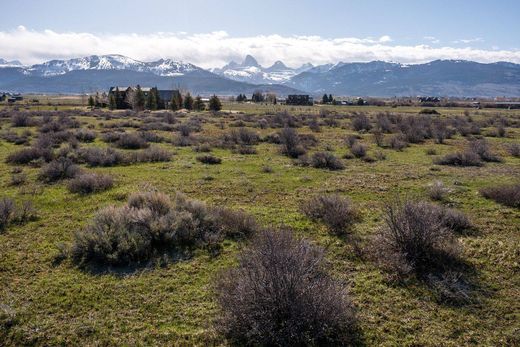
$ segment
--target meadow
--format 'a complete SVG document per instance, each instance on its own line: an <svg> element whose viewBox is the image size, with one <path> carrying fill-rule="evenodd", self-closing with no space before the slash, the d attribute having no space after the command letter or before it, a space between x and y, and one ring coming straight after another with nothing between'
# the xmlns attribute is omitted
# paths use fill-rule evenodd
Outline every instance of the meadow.
<svg viewBox="0 0 520 347"><path fill-rule="evenodd" d="M70 253L78 232L90 225L97 211L110 205L121 206L136 192L158 191L173 197L178 193L213 206L250 214L261 227L270 229L289 228L314 245L324 248L329 274L347 289L356 313L356 346L511 346L520 344L519 316L520 308L520 212L518 204L518 185L520 181L520 110L435 108L438 114L421 114L421 107L299 107L225 103L222 112L146 112L90 110L79 106L31 107L27 110L0 109L0 198L10 198L18 207L29 201L28 213L6 222L0 236L0 345L231 345L215 323L222 310L217 301L215 284L223 270L237 265L237 254L251 242L251 237L222 237L214 244L208 241L177 257L162 249L137 261L83 266L91 260L85 255L80 262ZM430 204L459 211L469 219L471 227L455 235L464 264L463 284L453 279L455 290L440 279L437 286L417 276L397 277L375 259L371 241L384 223L384 204L397 198L426 201ZM357 210L358 218L347 230L331 232L326 220L310 218L303 207L313 196L346 196ZM489 198L486 188L516 185L517 191L507 201ZM71 182L88 172L111 181L97 186L78 180L76 189Z"/></svg>

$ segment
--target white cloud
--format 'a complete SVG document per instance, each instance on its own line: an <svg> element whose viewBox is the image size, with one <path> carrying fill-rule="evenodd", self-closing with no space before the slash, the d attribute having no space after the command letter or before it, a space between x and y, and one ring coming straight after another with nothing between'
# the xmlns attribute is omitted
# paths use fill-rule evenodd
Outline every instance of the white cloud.
<svg viewBox="0 0 520 347"><path fill-rule="evenodd" d="M424 37L423 38L423 39L428 41L434 44L439 44L440 42L440 40L433 36L426 36Z"/></svg>
<svg viewBox="0 0 520 347"><path fill-rule="evenodd" d="M467 44L481 42L485 41L481 38L472 38L470 39L462 39L454 41L453 42L453 43L458 44L460 43Z"/></svg>
<svg viewBox="0 0 520 347"><path fill-rule="evenodd" d="M520 50L485 50L466 47L462 48L452 47L431 47L425 44L417 45L398 45L387 35L377 38L339 38L329 39L316 36L296 36L262 35L251 37L233 37L223 31L196 34L178 33L131 34L99 34L68 32L57 32L50 30L34 31L21 26L14 30L0 32L0 57L9 60L17 59L29 65L51 59L61 59L85 56L95 54L121 54L144 61L149 61L161 58L168 58L187 61L206 68L221 66L232 60L241 61L246 54L253 54L261 64L268 65L280 59L290 66L297 66L307 62L317 64L358 61L384 60L406 63L422 63L437 59L463 59L483 62L506 61L520 63Z"/></svg>

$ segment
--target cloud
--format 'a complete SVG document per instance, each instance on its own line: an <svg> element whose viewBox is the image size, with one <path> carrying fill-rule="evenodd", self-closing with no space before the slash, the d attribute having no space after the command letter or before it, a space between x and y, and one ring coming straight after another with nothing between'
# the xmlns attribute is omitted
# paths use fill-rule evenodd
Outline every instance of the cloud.
<svg viewBox="0 0 520 347"><path fill-rule="evenodd" d="M423 39L428 41L434 44L439 44L440 42L440 40L433 36L426 36L424 37L423 38Z"/></svg>
<svg viewBox="0 0 520 347"><path fill-rule="evenodd" d="M324 38L317 36L298 36L260 35L252 37L233 37L223 31L206 33L192 34L182 32L172 33L161 32L150 34L100 34L69 32L57 32L50 30L36 31L20 26L12 31L0 31L0 58L11 60L17 59L26 64L33 64L52 59L63 59L98 54L120 54L144 61L149 61L164 58L187 61L206 68L221 66L232 60L241 61L247 53L255 56L262 65L269 65L280 59L290 66L298 66L307 62L318 64L342 62L381 60L413 64L426 62L438 59L463 59L484 62L507 61L520 63L520 50L485 50L466 47L432 47L426 44L414 45L398 45L387 35L377 38ZM434 41L424 39L430 43Z"/></svg>
<svg viewBox="0 0 520 347"><path fill-rule="evenodd" d="M462 39L454 41L453 42L453 43L458 44L460 43L467 44L480 42L484 42L485 41L481 38L474 38L470 39Z"/></svg>

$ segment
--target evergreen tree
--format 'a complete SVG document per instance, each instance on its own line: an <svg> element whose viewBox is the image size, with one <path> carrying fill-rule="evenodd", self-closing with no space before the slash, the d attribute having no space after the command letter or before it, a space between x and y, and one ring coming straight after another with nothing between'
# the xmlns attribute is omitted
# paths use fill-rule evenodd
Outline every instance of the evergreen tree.
<svg viewBox="0 0 520 347"><path fill-rule="evenodd" d="M112 92L109 96L109 109L112 110L117 109L117 104L115 95Z"/></svg>
<svg viewBox="0 0 520 347"><path fill-rule="evenodd" d="M147 98L146 105L147 109L152 110L152 111L157 110L158 106L158 102L157 97L158 93L156 88L151 88Z"/></svg>
<svg viewBox="0 0 520 347"><path fill-rule="evenodd" d="M93 109L95 105L95 101L93 96L91 95L90 95L88 100L88 104L91 109Z"/></svg>
<svg viewBox="0 0 520 347"><path fill-rule="evenodd" d="M174 111L178 110L183 107L182 101L182 97L179 91L174 91L172 95L171 103L170 104L170 108Z"/></svg>
<svg viewBox="0 0 520 347"><path fill-rule="evenodd" d="M133 100L133 109L139 111L143 110L144 109L146 100L145 101L145 96L140 86L141 85L137 85Z"/></svg>
<svg viewBox="0 0 520 347"><path fill-rule="evenodd" d="M124 108L124 104L123 106L124 101L118 87L116 87L116 89L114 93L115 99L116 109L120 109Z"/></svg>
<svg viewBox="0 0 520 347"><path fill-rule="evenodd" d="M193 108L193 98L189 92L185 95L184 100L184 108L188 110L192 110Z"/></svg>
<svg viewBox="0 0 520 347"><path fill-rule="evenodd" d="M324 94L322 98L322 102L323 104L327 104L329 101L328 95L326 94Z"/></svg>
<svg viewBox="0 0 520 347"><path fill-rule="evenodd" d="M222 105L220 99L215 95L214 95L210 98L209 103L209 110L214 112L218 112L219 111L222 109Z"/></svg>
<svg viewBox="0 0 520 347"><path fill-rule="evenodd" d="M329 94L328 101L330 103L334 102L333 101L333 98L331 94Z"/></svg>
<svg viewBox="0 0 520 347"><path fill-rule="evenodd" d="M200 96L197 96L194 101L193 106L194 109L198 111L202 111L205 110L205 105Z"/></svg>

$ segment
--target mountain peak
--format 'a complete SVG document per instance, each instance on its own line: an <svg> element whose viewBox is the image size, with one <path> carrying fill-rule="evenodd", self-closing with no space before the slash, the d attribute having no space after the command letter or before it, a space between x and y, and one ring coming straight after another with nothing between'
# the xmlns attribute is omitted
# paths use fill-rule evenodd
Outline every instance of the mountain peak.
<svg viewBox="0 0 520 347"><path fill-rule="evenodd" d="M242 66L249 66L260 67L260 66L257 61L253 56L249 55L248 54L245 58L245 59L242 64Z"/></svg>
<svg viewBox="0 0 520 347"><path fill-rule="evenodd" d="M269 69L276 69L280 70L283 69L287 69L287 66L281 61L279 60L275 62Z"/></svg>

